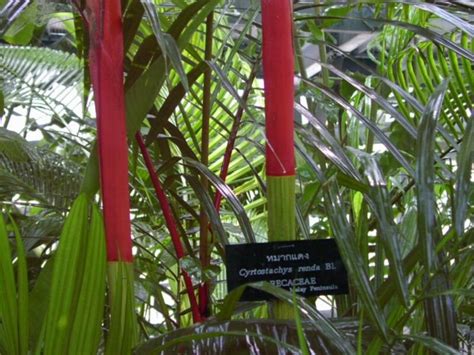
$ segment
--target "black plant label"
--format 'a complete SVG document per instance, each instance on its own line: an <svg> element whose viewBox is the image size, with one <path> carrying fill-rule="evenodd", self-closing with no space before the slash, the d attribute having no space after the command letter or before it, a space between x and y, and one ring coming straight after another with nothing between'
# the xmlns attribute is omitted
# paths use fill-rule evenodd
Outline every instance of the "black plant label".
<svg viewBox="0 0 474 355"><path fill-rule="evenodd" d="M335 295L348 293L348 283L346 270L343 264L336 244L333 239L312 240L226 245L226 260L227 286L230 291L244 284L261 281L267 281L276 286L290 291L294 290L298 295L306 297L318 295ZM271 300L272 296L265 292L249 287L247 287L241 297L241 301Z"/></svg>

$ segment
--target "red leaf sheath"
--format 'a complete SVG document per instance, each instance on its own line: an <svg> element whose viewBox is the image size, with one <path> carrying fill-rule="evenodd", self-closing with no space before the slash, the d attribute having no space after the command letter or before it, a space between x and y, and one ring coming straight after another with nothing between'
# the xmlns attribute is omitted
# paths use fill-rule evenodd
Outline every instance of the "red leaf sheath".
<svg viewBox="0 0 474 355"><path fill-rule="evenodd" d="M262 0L263 50L263 59L265 102L266 128L267 143L266 150L266 171L268 176L286 176L295 174L294 137L294 115L293 111L294 99L294 56L292 38L292 0Z"/></svg>
<svg viewBox="0 0 474 355"><path fill-rule="evenodd" d="M101 184L104 207L104 214L107 244L108 261L124 261L129 262L133 261L130 220L130 207L128 183L128 150L126 130L123 76L123 39L121 13L121 4L119 0L87 0L87 14L91 41L89 56L97 119Z"/></svg>

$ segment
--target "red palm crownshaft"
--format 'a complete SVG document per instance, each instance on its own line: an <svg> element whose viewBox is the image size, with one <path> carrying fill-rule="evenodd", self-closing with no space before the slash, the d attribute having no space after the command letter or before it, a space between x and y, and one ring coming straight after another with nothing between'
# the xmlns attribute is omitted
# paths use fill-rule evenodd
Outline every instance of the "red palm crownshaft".
<svg viewBox="0 0 474 355"><path fill-rule="evenodd" d="M294 104L294 85L293 81L294 60L292 40L292 0L262 0L263 61L264 77L266 128L267 143L266 150L267 200L268 214L268 240L275 242L296 239L295 216L295 172L293 108ZM280 319L290 319L294 316L292 307L277 301L273 305L273 315Z"/></svg>
<svg viewBox="0 0 474 355"><path fill-rule="evenodd" d="M126 133L126 122L123 79L123 39L121 5L119 0L87 0L87 16L90 38L90 47L89 56L97 119L101 187L103 199L108 261L133 261L130 220L130 208L128 184L128 149Z"/></svg>
<svg viewBox="0 0 474 355"><path fill-rule="evenodd" d="M262 0L263 59L265 102L266 128L267 144L266 150L267 176L288 176L295 175L293 106L294 86L294 60L292 38L292 5L291 0Z"/></svg>

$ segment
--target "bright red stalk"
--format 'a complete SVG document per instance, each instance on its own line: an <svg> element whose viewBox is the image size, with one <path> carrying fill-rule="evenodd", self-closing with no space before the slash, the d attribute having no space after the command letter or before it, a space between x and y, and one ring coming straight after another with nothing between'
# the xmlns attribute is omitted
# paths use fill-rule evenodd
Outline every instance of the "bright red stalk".
<svg viewBox="0 0 474 355"><path fill-rule="evenodd" d="M267 145L266 150L267 176L286 176L295 175L293 106L294 100L294 59L292 39L292 0L261 0L262 12L263 58L266 124Z"/></svg>
<svg viewBox="0 0 474 355"><path fill-rule="evenodd" d="M125 108L123 80L123 42L121 4L119 0L87 0L87 11L90 40L90 49L89 53L91 77L94 91L97 122L101 184L104 207L104 215L107 240L107 252L109 261L133 262L130 220L130 208L128 184L128 148L126 134Z"/></svg>
<svg viewBox="0 0 474 355"><path fill-rule="evenodd" d="M176 223L172 213L168 199L155 172L152 161L142 137L139 132L135 136L142 154L154 188L158 200L161 206L166 223L171 236L172 242L175 249L178 260L180 260L185 256L184 253ZM195 295L191 279L189 275L186 271L182 270L182 273L189 299L191 304L191 308L194 322L201 322L201 317L198 304Z"/></svg>

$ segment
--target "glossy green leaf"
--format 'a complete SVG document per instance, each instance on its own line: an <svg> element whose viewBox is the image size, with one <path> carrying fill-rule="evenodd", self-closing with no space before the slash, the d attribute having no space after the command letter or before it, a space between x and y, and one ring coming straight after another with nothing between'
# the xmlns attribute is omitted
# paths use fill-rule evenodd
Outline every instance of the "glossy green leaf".
<svg viewBox="0 0 474 355"><path fill-rule="evenodd" d="M50 294L54 265L54 258L51 258L42 269L40 274L37 279L35 284L29 295L29 340L30 348L39 350L37 352L41 351L44 338L45 323L44 321L46 317L50 298Z"/></svg>
<svg viewBox="0 0 474 355"><path fill-rule="evenodd" d="M205 176L214 187L219 190L223 197L228 201L234 212L242 230L242 232L248 243L255 242L255 238L252 227L243 207L233 192L219 177L214 174L206 167L202 164L196 161L188 159L184 159L185 164L190 166L194 168Z"/></svg>
<svg viewBox="0 0 474 355"><path fill-rule="evenodd" d="M343 354L354 354L355 350L349 340L328 320L318 312L312 304L305 299L299 296L293 296L296 300L295 306L297 306L309 321L312 327L313 327L335 347ZM293 305L293 297L292 293L277 287L267 282L251 283L249 286L268 293L274 296L280 300Z"/></svg>
<svg viewBox="0 0 474 355"><path fill-rule="evenodd" d="M417 192L418 214L418 231L419 243L422 247L423 265L430 278L428 290L442 292L449 286L444 274L435 274L440 264L440 259L436 252L435 245L440 239L438 226L434 193L434 182L435 178L434 163L434 134L436 122L440 114L443 101L447 88L446 80L436 90L429 100L420 125L417 149ZM429 335L437 338L452 346L457 346L456 331L456 316L450 296L442 296L428 299L424 301L426 306L426 322Z"/></svg>
<svg viewBox="0 0 474 355"><path fill-rule="evenodd" d="M101 338L102 332L102 323L105 295L106 263L106 255L105 234L102 216L97 206L93 205L91 221L89 229L86 235L86 239L83 253L84 261L82 275L79 275L80 285L76 309L76 315L73 323L71 332L72 336L67 350L74 354L91 354L97 352Z"/></svg>
<svg viewBox="0 0 474 355"><path fill-rule="evenodd" d="M397 291L401 302L405 307L409 307L409 298L407 277L403 269L402 257L399 245L403 238L394 220L389 194L386 187L386 183L381 171L374 158L366 153L353 151L363 164L365 173L370 183L371 187L369 194L371 198L368 204L371 208L377 219L380 236L390 264L391 273L396 281Z"/></svg>
<svg viewBox="0 0 474 355"><path fill-rule="evenodd" d="M208 192L203 190L202 186L198 179L191 175L185 175L185 177L192 187L196 193L203 205L204 210L207 215L212 226L213 231L215 231L217 239L221 244L223 246L229 243L227 236L221 221L217 212L214 207L212 200Z"/></svg>
<svg viewBox="0 0 474 355"><path fill-rule="evenodd" d="M109 292L110 314L110 327L105 348L105 354L130 354L137 341L137 326L134 305L133 265L129 263L121 262L108 263L108 278Z"/></svg>
<svg viewBox="0 0 474 355"><path fill-rule="evenodd" d="M325 182L325 203L333 234L339 248L340 253L350 278L364 307L372 319L383 338L388 339L388 328L382 311L378 303L366 272L366 266L362 257L356 245L352 230L345 216L342 200L336 184L332 181Z"/></svg>
<svg viewBox="0 0 474 355"><path fill-rule="evenodd" d="M445 38L439 34L429 29L416 25L401 21L396 20L392 20L380 18L366 18L353 16L349 16L344 19L363 20L370 20L371 22L399 27L410 31L420 36L424 37L450 49L469 60L474 62L474 54L457 45L457 44ZM330 19L343 19L342 17L332 16L321 16L321 18ZM300 20L313 18L315 17L302 17L298 19Z"/></svg>
<svg viewBox="0 0 474 355"><path fill-rule="evenodd" d="M20 342L18 309L17 296L17 290L11 256L11 249L9 243L8 236L3 216L0 216L0 299L2 300L0 303L0 346L7 354L20 354Z"/></svg>
<svg viewBox="0 0 474 355"><path fill-rule="evenodd" d="M458 168L456 175L456 185L455 208L455 226L457 234L461 237L464 233L464 227L468 209L469 202L469 198L473 193L471 177L472 164L474 159L474 116L471 116L471 118L467 123L463 140L461 144L457 162Z"/></svg>
<svg viewBox="0 0 474 355"><path fill-rule="evenodd" d="M186 93L186 87L181 80L181 82L173 88L165 101L161 106L161 107L157 114L157 118L158 118L156 122L152 122L152 126L146 140L148 144L155 139L158 133L158 127L163 126L166 121L170 119L171 116L183 99ZM186 77L187 85L193 85L200 76L204 73L206 66L205 62L201 62L201 63L197 65L188 73Z"/></svg>
<svg viewBox="0 0 474 355"><path fill-rule="evenodd" d="M208 331L204 333L179 336L159 346L147 346L146 344L138 349L139 354L160 354L165 353L167 349L173 348L182 344L192 342L196 342L200 340L214 340L220 342L227 337L236 338L255 338L261 341L275 344L282 351L288 352L294 354L300 354L299 348L274 339L273 337L252 332L244 331Z"/></svg>
<svg viewBox="0 0 474 355"><path fill-rule="evenodd" d="M445 344L439 340L435 338L424 335L406 335L401 338L403 338L418 343L422 345L436 353L442 355L448 354L453 355L459 355L460 352Z"/></svg>
<svg viewBox="0 0 474 355"><path fill-rule="evenodd" d="M84 241L84 237L87 232L88 199L83 195L80 195L74 203L64 225L55 259L48 311L45 321L46 322L44 346L44 354L51 354L65 353L68 349L72 334L71 331L74 323L77 298L80 288L82 270Z"/></svg>
<svg viewBox="0 0 474 355"><path fill-rule="evenodd" d="M300 349L301 349L302 355L308 355L310 354L306 340L302 322L301 323L301 318L296 297L296 293L293 289L293 311L295 316L295 320L297 328L297 331Z"/></svg>
<svg viewBox="0 0 474 355"><path fill-rule="evenodd" d="M376 125L371 121L366 118L359 110L348 102L341 96L330 89L321 85L321 84L315 82L303 80L306 83L312 87L318 88L322 92L340 105L346 110L352 113L358 119L366 125L374 134L387 148L399 162L407 171L410 175L414 175L413 169L401 153L388 138L384 132Z"/></svg>
<svg viewBox="0 0 474 355"><path fill-rule="evenodd" d="M11 223L15 237L17 258L17 274L16 278L17 284L18 322L18 338L19 350L18 354L28 354L29 348L29 327L28 312L29 308L28 281L28 274L25 249L17 226L14 221L10 218Z"/></svg>
<svg viewBox="0 0 474 355"><path fill-rule="evenodd" d="M157 39L158 45L159 45L164 56L169 59L173 67L177 72L180 77L182 84L186 91L190 90L187 78L183 67L181 55L175 40L171 35L162 31L159 18L157 14L156 15L155 5L148 1L142 1L145 11L154 33Z"/></svg>
<svg viewBox="0 0 474 355"><path fill-rule="evenodd" d="M20 9L16 9L16 13L10 14L9 19L10 25L5 33L2 28L2 36L4 40L11 44L18 45L25 45L29 44L33 37L36 24L31 20L39 17L39 11L38 4L34 3L26 2L23 7L23 11L17 11Z"/></svg>
<svg viewBox="0 0 474 355"><path fill-rule="evenodd" d="M420 242L424 255L424 264L427 271L433 272L437 264L436 262L434 246L438 239L436 236L437 230L436 223L435 204L433 192L434 179L435 175L434 168L434 131L436 126L436 122L441 112L441 107L447 87L447 82L443 82L438 88L431 98L425 110L418 134L417 145L417 190L418 212L418 227Z"/></svg>

